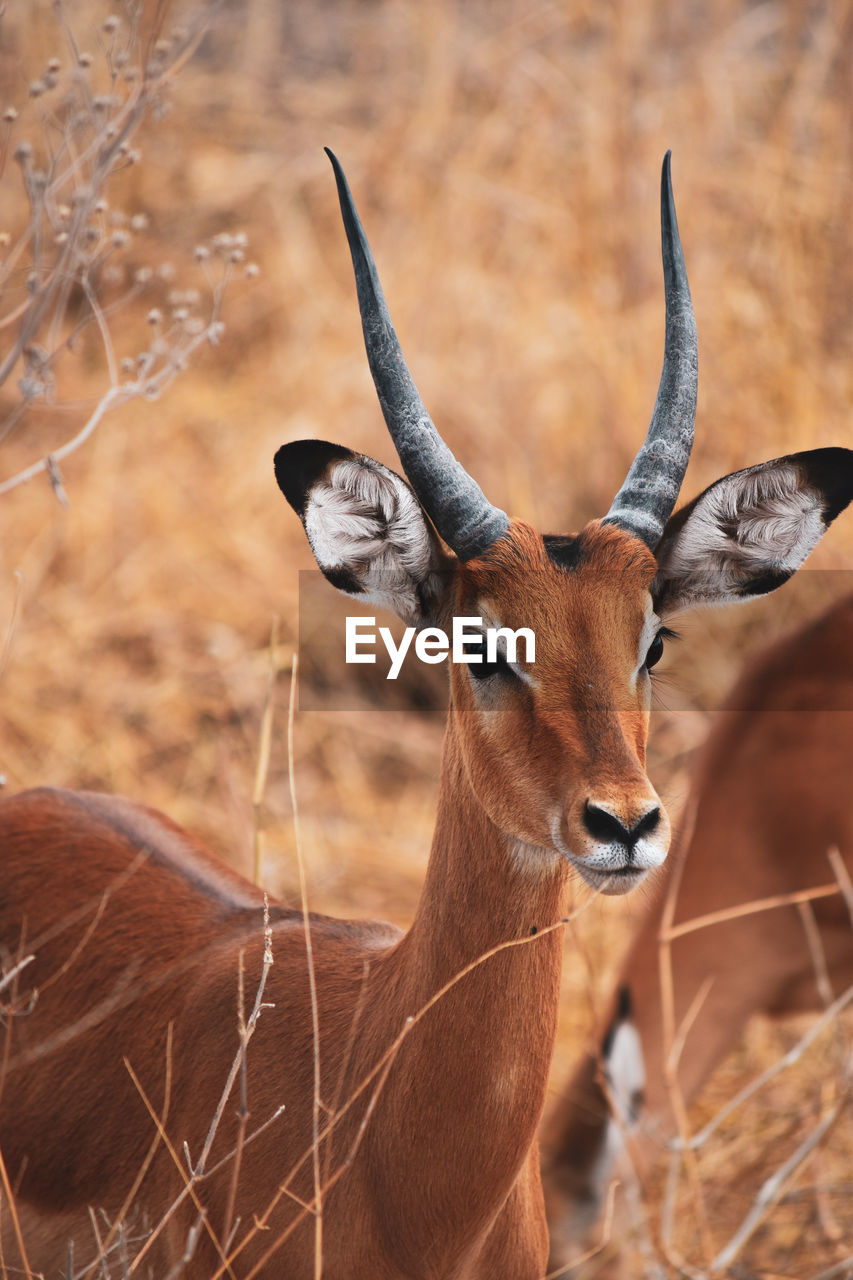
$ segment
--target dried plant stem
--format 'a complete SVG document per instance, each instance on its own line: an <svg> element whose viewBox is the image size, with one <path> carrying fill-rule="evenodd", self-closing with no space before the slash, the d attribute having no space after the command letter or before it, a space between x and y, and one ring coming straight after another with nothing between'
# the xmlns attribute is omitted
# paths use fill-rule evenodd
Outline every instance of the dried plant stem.
<svg viewBox="0 0 853 1280"><path fill-rule="evenodd" d="M318 1136L320 1142L324 1142L355 1104L378 1078L382 1077L389 1059L393 1059L408 1036L420 1022L441 999L471 972L496 955L515 947L533 944L575 919L597 899L593 894L568 916L540 929L536 934L507 940L494 946L466 965L448 980L414 1015L410 1015L393 1041L350 1094L347 1100L329 1120ZM288 1185L314 1153L314 1141L291 1167L286 1179L273 1196L262 1213L256 1213L253 1227L229 1255L228 1262L232 1263L247 1246L259 1231L266 1229L268 1219L284 1195L296 1199L289 1190ZM276 1247L298 1226L304 1214L289 1225L277 1242ZM218 1280L225 1270L221 1266L210 1280ZM304 1212L314 1212L312 1203Z"/></svg>
<svg viewBox="0 0 853 1280"><path fill-rule="evenodd" d="M373 1113L375 1105L384 1085L394 1060L394 1055L385 1062L369 1099L365 1114L361 1121L354 1141L346 1158L323 1186L323 1196L328 1192L351 1166ZM252 1280L265 1271L267 1265L280 1249L282 1245L299 1224L308 1214L315 1215L315 1201L310 1204L302 1204L302 1212L271 1244L245 1277L245 1280ZM297 1196L288 1191L287 1194L298 1203L302 1203Z"/></svg>
<svg viewBox="0 0 853 1280"><path fill-rule="evenodd" d="M238 1022L241 1048L240 1093L240 1104L238 1110L238 1132L223 1223L222 1237L225 1250L229 1247L235 1208L249 1113L248 1108L247 1073L245 1046L247 1042L247 1030L245 1016L245 953L241 948L238 963Z"/></svg>
<svg viewBox="0 0 853 1280"><path fill-rule="evenodd" d="M90 438L106 414L135 398L161 391L175 378L180 370L180 364L170 361L154 374L139 380L112 386L105 392L87 421L74 437L61 446L0 484L0 496L25 483L41 473L49 470L78 449ZM216 343L219 333L219 320L214 320L201 332L193 336L180 353L182 362L204 343Z"/></svg>
<svg viewBox="0 0 853 1280"><path fill-rule="evenodd" d="M807 1049L822 1032L853 1000L853 986L851 986L827 1008L825 1012L809 1029L791 1050L761 1073L724 1105L716 1114L691 1140L691 1145L695 1148L701 1147L723 1122L729 1116L773 1078L789 1067L797 1063Z"/></svg>
<svg viewBox="0 0 853 1280"><path fill-rule="evenodd" d="M94 1208L90 1204L88 1207L88 1214L97 1249L97 1263L100 1267L104 1276L108 1275L105 1264L106 1262L106 1254L103 1241L100 1232Z"/></svg>
<svg viewBox="0 0 853 1280"><path fill-rule="evenodd" d="M666 931L666 937L673 940L704 928L764 911L834 896L842 891L837 883L784 894L780 894L724 909L694 918L676 926L669 927Z"/></svg>
<svg viewBox="0 0 853 1280"><path fill-rule="evenodd" d="M185 1185L154 1226L141 1249L128 1268L127 1273L128 1280L142 1264L148 1252L171 1221L178 1210L188 1197L190 1192L189 1180L185 1179ZM284 1110L284 1105L277 1107L275 1112L246 1138L243 1144L244 1150L267 1130L280 1116ZM236 1146L208 1168L208 1170L196 1180L202 1182L221 1171L236 1157ZM184 1169L173 1147L169 1147L169 1154L177 1162L182 1174Z"/></svg>
<svg viewBox="0 0 853 1280"><path fill-rule="evenodd" d="M813 908L809 902L799 902L796 907L803 927L815 974L816 984L821 1001L826 1008L832 1003L834 996L825 953Z"/></svg>
<svg viewBox="0 0 853 1280"><path fill-rule="evenodd" d="M709 1264L715 1254L696 1152L689 1147L689 1124L686 1104L678 1081L677 1066L680 1050L676 1048L678 1038L675 1015L675 1001L672 956L673 920L684 864L683 859L678 865L669 885L660 929L658 957L662 1006L662 1024L665 1083L670 1104L684 1152L684 1161L706 1260Z"/></svg>
<svg viewBox="0 0 853 1280"><path fill-rule="evenodd" d="M195 1186L231 1161L237 1161L237 1175L232 1175L232 1184L235 1188L244 1149L280 1115L283 1108L279 1109L251 1135L246 1136L245 1125L240 1124L236 1146L210 1169L206 1169L207 1161L238 1072L242 1072L245 1085L245 1067L248 1045L262 1011L270 1006L263 1001L263 994L270 968L275 960L272 951L268 904L265 894L264 903L264 947L262 971L249 1021L240 1020L240 1045L231 1066L198 1161L186 1170L165 1131L165 1117L158 1116L127 1060L125 1064L161 1138L184 1180L184 1188L165 1212L128 1269L128 1277L140 1266L146 1254L186 1198L190 1195L200 1214L204 1215L204 1224L227 1270L231 1274L226 1258L227 1248L214 1234L196 1194ZM225 1240L230 1227L227 1210ZM243 1102L247 1121L248 1113L244 1093ZM241 951L239 965L242 970L243 955Z"/></svg>
<svg viewBox="0 0 853 1280"><path fill-rule="evenodd" d="M228 1265L223 1247L211 1225L196 1192L196 1185L199 1179L193 1172L185 1170L179 1156L167 1134L162 1119L147 1096L143 1087L128 1060L124 1058L124 1064L139 1094L155 1125L159 1136L184 1180L185 1185L184 1190L190 1196L197 1211L203 1220L206 1231L232 1280L236 1280ZM143 1249L128 1270L128 1275L132 1274L141 1261Z"/></svg>
<svg viewBox="0 0 853 1280"><path fill-rule="evenodd" d="M21 1228L15 1200L2 1152L0 1149L0 1180L7 1199L15 1237L23 1268L25 1280L35 1280L35 1275L30 1266Z"/></svg>
<svg viewBox="0 0 853 1280"><path fill-rule="evenodd" d="M262 713L257 761L252 795L253 817L253 882L260 885L263 847L263 833L261 829L261 810L266 789L270 758L274 710L274 694L277 671L277 649L279 618L273 617L271 625L267 679Z"/></svg>
<svg viewBox="0 0 853 1280"><path fill-rule="evenodd" d="M200 1177L205 1171L208 1158L222 1118L223 1113L237 1076L243 1066L249 1042L253 1034L262 1010L271 1006L263 1003L263 994L270 968L273 962L271 951L265 946L262 969L254 1004L250 1017L241 1036L240 1048L232 1063L198 1160L192 1171L196 1178Z"/></svg>
<svg viewBox="0 0 853 1280"><path fill-rule="evenodd" d="M298 652L293 657L288 715L288 771L300 889L300 897L304 931L312 1018L314 1082L312 1104L312 1134L314 1186L315 1242L314 1272L315 1280L322 1280L322 1182L320 1160L320 1123L321 1089L319 1019L305 870L301 843L295 781L294 752L294 726L298 671Z"/></svg>
<svg viewBox="0 0 853 1280"><path fill-rule="evenodd" d="M667 1068L673 1072L677 1072L687 1037L709 994L714 982L714 975L708 975L701 984L684 1016L672 1041L667 1059Z"/></svg>
<svg viewBox="0 0 853 1280"><path fill-rule="evenodd" d="M836 1280L840 1277L844 1277L847 1280L853 1275L853 1253L851 1255L813 1277L812 1280Z"/></svg>
<svg viewBox="0 0 853 1280"><path fill-rule="evenodd" d="M838 884L839 888L843 895L851 918L851 925L853 925L853 881L837 847L831 847L827 852L827 856Z"/></svg>
<svg viewBox="0 0 853 1280"><path fill-rule="evenodd" d="M136 1196L161 1142L161 1136L159 1128L155 1133L140 1167L102 1246L102 1256L108 1251L132 1206ZM166 1073L164 1085L164 1098L162 1120L164 1127L168 1116L171 1098L172 1068L173 1023L170 1021L167 1028L166 1057ZM90 1275L95 1266L100 1262L100 1258L94 1261L83 1275Z"/></svg>
<svg viewBox="0 0 853 1280"><path fill-rule="evenodd" d="M782 1195L788 1182L827 1134L839 1117L849 1095L846 1091L783 1165L764 1181L756 1196L752 1206L742 1223L727 1245L719 1253L712 1263L712 1271L719 1272L728 1267Z"/></svg>
<svg viewBox="0 0 853 1280"><path fill-rule="evenodd" d="M18 977L22 970L35 960L35 954L30 954L17 961L14 965L7 973L0 978L0 993L6 987L12 984L14 980Z"/></svg>

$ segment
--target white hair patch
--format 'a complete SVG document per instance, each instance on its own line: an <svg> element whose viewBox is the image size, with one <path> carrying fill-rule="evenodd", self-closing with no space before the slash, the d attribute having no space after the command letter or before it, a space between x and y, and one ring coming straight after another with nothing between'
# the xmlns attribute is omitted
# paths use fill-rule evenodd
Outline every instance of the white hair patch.
<svg viewBox="0 0 853 1280"><path fill-rule="evenodd" d="M361 591L347 593L390 608L406 619L418 620L422 610L418 588L426 586L426 595L433 595L437 586L428 581L438 566L437 546L423 512L409 486L386 467L362 456L333 463L325 476L312 487L307 500L304 519L306 533L320 568L326 571L345 571L358 581Z"/></svg>

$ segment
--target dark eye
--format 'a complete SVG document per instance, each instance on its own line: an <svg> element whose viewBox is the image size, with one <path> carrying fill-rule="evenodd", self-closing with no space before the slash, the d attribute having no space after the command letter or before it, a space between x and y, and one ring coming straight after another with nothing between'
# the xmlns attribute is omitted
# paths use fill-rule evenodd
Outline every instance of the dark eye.
<svg viewBox="0 0 853 1280"><path fill-rule="evenodd" d="M665 625L661 625L649 648L643 665L646 670L650 670L659 662L664 650L665 641L674 641L680 638L679 633Z"/></svg>
<svg viewBox="0 0 853 1280"><path fill-rule="evenodd" d="M473 678L481 680L500 674L507 674L510 670L505 660L498 656L495 662L487 662L486 643L485 639L478 641L473 641L466 644L465 653L468 658L480 658L479 662L470 662L469 670Z"/></svg>
<svg viewBox="0 0 853 1280"><path fill-rule="evenodd" d="M650 646L646 656L644 666L648 671L657 664L662 656L664 647L664 637L663 632L658 632Z"/></svg>

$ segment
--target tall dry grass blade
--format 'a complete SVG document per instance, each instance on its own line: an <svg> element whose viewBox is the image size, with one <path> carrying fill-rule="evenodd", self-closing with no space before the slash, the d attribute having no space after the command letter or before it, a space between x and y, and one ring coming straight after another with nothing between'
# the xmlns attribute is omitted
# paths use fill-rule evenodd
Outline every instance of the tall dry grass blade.
<svg viewBox="0 0 853 1280"><path fill-rule="evenodd" d="M841 891L844 897L851 919L851 925L853 925L853 880L837 847L831 847L827 852L827 856Z"/></svg>
<svg viewBox="0 0 853 1280"><path fill-rule="evenodd" d="M23 575L20 569L16 569L14 573L15 585L15 592L9 622L6 629L2 652L0 656L0 680L3 675L8 664L20 613L23 587Z"/></svg>
<svg viewBox="0 0 853 1280"><path fill-rule="evenodd" d="M320 1126L321 1086L319 1018L305 868L301 841L295 779L294 748L294 728L298 670L298 653L294 652L291 673L290 698L288 712L288 772L300 890L300 896L306 951L312 1019L313 1051L312 1143L313 1151L315 1237L314 1278L320 1280L322 1275L322 1183L320 1157Z"/></svg>
<svg viewBox="0 0 853 1280"><path fill-rule="evenodd" d="M266 790L269 769L274 713L274 695L277 672L277 650L279 619L275 615L271 623L269 647L269 661L261 721L257 761L252 796L253 818L253 883L260 884L263 848L263 833L261 829L261 811Z"/></svg>
<svg viewBox="0 0 853 1280"><path fill-rule="evenodd" d="M140 1187L150 1167L161 1141L159 1127L151 1142L141 1165L109 1231L104 1246L105 1250L109 1250L117 1233L121 1228L135 1200ZM164 1127L168 1118L171 1099L173 1026L171 1020L167 1027L166 1050L166 1072L164 1084L164 1096L162 1116L162 1123ZM90 1275L94 1263L83 1272L83 1277Z"/></svg>
<svg viewBox="0 0 853 1280"><path fill-rule="evenodd" d="M690 1130L686 1103L678 1080L677 1065L679 1055L676 1051L677 1035L672 950L672 941L676 933L673 922L684 864L683 859L678 865L669 883L659 934L658 961L661 991L665 1083L670 1104L684 1152L684 1162L706 1262L710 1264L715 1252L709 1222L706 1200L697 1157L688 1145ZM695 819L695 809L688 818L691 824Z"/></svg>
<svg viewBox="0 0 853 1280"><path fill-rule="evenodd" d="M853 1253L851 1255L811 1278L811 1280L850 1280L853 1275Z"/></svg>
<svg viewBox="0 0 853 1280"><path fill-rule="evenodd" d="M773 1063L728 1101L691 1140L695 1148L700 1148L718 1128L723 1121L764 1086L769 1081L800 1060L807 1049L844 1009L853 1002L853 986L851 986L827 1008L825 1012L784 1056Z"/></svg>
<svg viewBox="0 0 853 1280"><path fill-rule="evenodd" d="M31 1270L15 1199L3 1156L2 1150L0 1148L0 1182L5 1193L13 1226L13 1230L23 1269L24 1280L38 1280L36 1274ZM15 1273L17 1277L20 1273L17 1267Z"/></svg>
<svg viewBox="0 0 853 1280"><path fill-rule="evenodd" d="M681 1057L687 1037L709 994L714 982L714 975L709 975L703 982L694 996L681 1022L673 1039L667 1059L667 1068L673 1072L677 1072Z"/></svg>
<svg viewBox="0 0 853 1280"><path fill-rule="evenodd" d="M571 915L539 929L536 934L507 940L492 947L458 971L413 1015L408 1016L401 1030L379 1059L354 1089L347 1100L319 1133L319 1141L323 1142L375 1080L383 1074L389 1060L394 1058L407 1037L436 1004L467 975L496 955L515 947L534 944L579 916L597 899L592 893ZM255 1222L247 1235L229 1255L228 1262L232 1264L259 1231L267 1229L267 1221L284 1195L290 1196L288 1184L313 1155L315 1145L313 1141L291 1167L286 1180L277 1190L262 1213L255 1214ZM277 1246L296 1229L302 1218L291 1223L279 1239ZM218 1280L224 1272L221 1266L210 1280ZM313 1212L313 1202L307 1211Z"/></svg>
<svg viewBox="0 0 853 1280"><path fill-rule="evenodd" d="M191 1198L198 1214L202 1216L205 1229L226 1272L232 1280L238 1280L229 1267L225 1252L217 1235L210 1223L206 1212L196 1192L197 1175L185 1171L179 1155L167 1133L161 1118L152 1104L128 1059L124 1057L123 1062L156 1128L159 1135L184 1183L184 1193ZM134 1274L157 1235L161 1233L183 1200L183 1194L168 1209L134 1260L129 1269L129 1276Z"/></svg>
<svg viewBox="0 0 853 1280"><path fill-rule="evenodd" d="M734 1235L713 1261L712 1272L719 1273L731 1265L743 1247L765 1219L782 1195L788 1182L794 1176L837 1121L849 1098L849 1093L845 1093L830 1110L784 1164L764 1181L756 1196L751 1209Z"/></svg>
<svg viewBox="0 0 853 1280"><path fill-rule="evenodd" d="M674 940L685 935L714 925L765 911L812 901L834 896L842 891L837 883L805 890L776 895L710 913L671 927L667 931L668 940Z"/></svg>
<svg viewBox="0 0 853 1280"><path fill-rule="evenodd" d="M826 1008L833 1003L834 996L826 956L813 908L810 902L798 902L797 909L804 931L815 974L815 979L820 999Z"/></svg>

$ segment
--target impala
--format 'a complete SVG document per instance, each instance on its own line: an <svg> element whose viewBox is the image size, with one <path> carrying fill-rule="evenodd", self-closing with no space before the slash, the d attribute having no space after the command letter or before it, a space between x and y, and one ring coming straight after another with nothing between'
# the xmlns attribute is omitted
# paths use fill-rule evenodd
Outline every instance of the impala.
<svg viewBox="0 0 853 1280"><path fill-rule="evenodd" d="M853 873L853 817L849 789L853 760L853 596L844 597L818 618L759 653L726 699L700 757L686 811L690 817L671 862L671 879L678 877L674 925L736 906L827 885L834 879L827 852L834 846ZM544 1126L543 1164L554 1267L563 1266L582 1251L584 1238L598 1219L623 1146L621 1125L611 1118L601 1077L605 1077L633 1134L636 1153L649 1161L676 1129L664 1065L667 1049L659 964L666 893L639 926L606 1007L604 1061L592 1051L581 1062ZM830 994L837 997L853 983L853 921L842 896L820 896L810 903L832 992L821 988L820 967L796 905L749 914L682 934L671 942L675 1025L679 1026L692 1002L704 991L704 998L683 1044L677 1071L679 1092L688 1101L737 1042L753 1012L780 1015L819 1009Z"/></svg>
<svg viewBox="0 0 853 1280"><path fill-rule="evenodd" d="M303 523L316 560L333 586L370 604L389 606L410 626L452 628L453 616L480 617L488 627L533 630L536 662L508 658L449 666L450 700L435 831L422 897L407 934L381 924L310 917L311 965L303 916L279 904L271 907L272 964L248 1061L249 1105L260 1130L241 1146L236 1097L223 1115L207 1168L148 1247L143 1265L193 1276L461 1277L540 1277L549 1251L535 1136L545 1096L559 1001L561 930L573 872L602 893L624 893L665 860L670 824L644 769L652 667L662 652L662 619L679 608L766 593L791 575L853 493L853 452L833 448L793 455L722 478L671 519L692 444L697 372L695 327L674 210L667 155L661 184L666 320L664 365L649 433L608 513L572 536L543 536L491 504L437 434L405 364L343 172L332 158L352 258L370 369L406 478L341 445L318 441L287 443L275 457L276 480ZM158 1112L174 1150L200 1151L235 1053L237 965L252 979L261 969L261 895L165 818L128 800L43 790L14 796L0 805L0 929L9 957L36 955L18 977L4 1052L0 1144L31 1264L51 1273L93 1253L89 1205L115 1220L132 1188L140 1211L130 1230L143 1237L187 1180L161 1141L137 1190L134 1181L157 1134L141 1093ZM182 1263L190 1227L200 1222L200 1236Z"/></svg>

